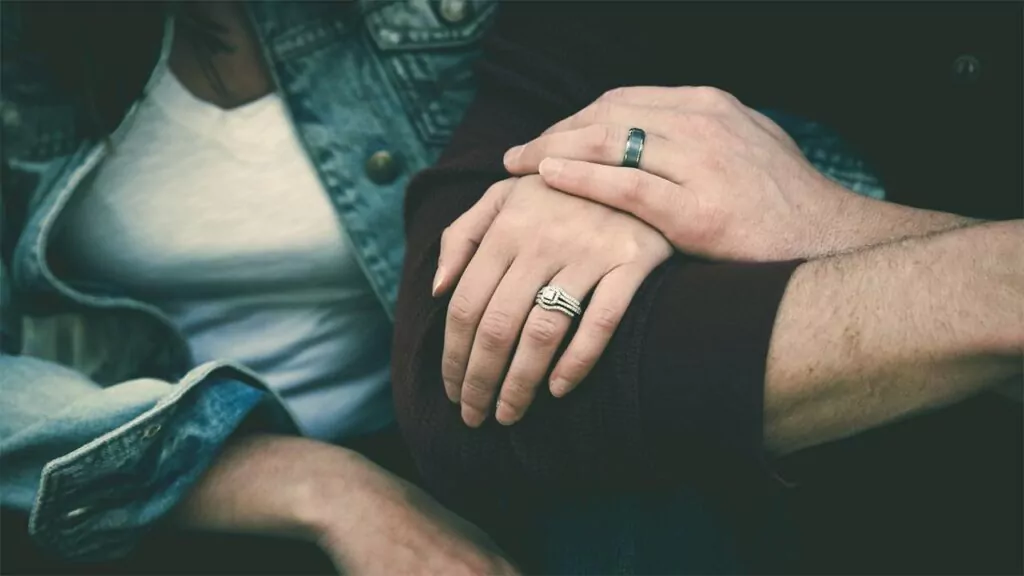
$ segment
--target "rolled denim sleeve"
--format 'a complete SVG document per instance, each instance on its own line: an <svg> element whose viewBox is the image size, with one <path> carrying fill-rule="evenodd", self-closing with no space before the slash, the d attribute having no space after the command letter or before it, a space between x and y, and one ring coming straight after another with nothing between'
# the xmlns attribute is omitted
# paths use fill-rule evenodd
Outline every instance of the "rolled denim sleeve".
<svg viewBox="0 0 1024 576"><path fill-rule="evenodd" d="M226 364L209 362L194 369L176 383L152 379L139 379L102 387L78 373L55 364L28 357L0 356L0 494L3 506L30 512L30 533L41 547L66 559L97 560L120 557L129 552L150 527L174 507L202 475L240 424L259 410L265 416L259 421L268 431L290 433L296 430L282 407L250 372Z"/></svg>

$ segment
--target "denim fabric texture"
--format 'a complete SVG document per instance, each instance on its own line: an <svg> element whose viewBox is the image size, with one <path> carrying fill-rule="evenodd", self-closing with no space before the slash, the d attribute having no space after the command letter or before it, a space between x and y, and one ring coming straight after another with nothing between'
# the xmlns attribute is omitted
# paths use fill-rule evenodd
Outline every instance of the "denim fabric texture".
<svg viewBox="0 0 1024 576"><path fill-rule="evenodd" d="M237 428L258 406L269 413L267 430L293 432L286 410L254 373L225 361L196 366L182 337L157 308L122 296L115 287L75 285L51 268L46 247L60 213L109 152L108 143L76 136L76 116L32 54L17 49L21 31L16 4L7 4L3 16L4 53L0 104L4 141L0 219L3 261L0 281L0 504L30 514L30 534L47 551L69 559L103 560L123 555L184 495ZM382 307L392 315L404 249L402 202L409 178L436 159L474 96L473 64L479 53L479 43L498 10L494 0L366 0L359 2L254 2L246 6L277 90L285 102L297 134L318 173ZM776 115L820 170L861 193L882 197L877 180L824 128L803 120ZM395 162L393 176L374 175L367 162L383 151ZM109 140L114 147L131 121L134 105ZM165 34L162 48L154 45L155 58L167 59L170 35Z"/></svg>
<svg viewBox="0 0 1024 576"><path fill-rule="evenodd" d="M121 556L186 493L225 442L258 405L274 415L268 429L292 432L286 411L253 373L225 361L196 366L183 339L157 308L122 296L114 286L78 286L51 269L47 244L62 209L109 152L106 142L76 138L76 115L42 71L34 55L18 49L21 23L16 5L5 5L2 109L5 147L2 211L4 269L0 270L3 352L0 361L0 492L3 506L30 513L30 531L40 546L65 558L98 560ZM317 171L382 307L392 315L404 249L402 203L408 178L437 157L474 95L472 64L479 52L479 41L496 12L494 0L367 2L253 2L246 7L278 91L286 104L296 132ZM385 151L396 165L387 178L374 177L366 164L371 156ZM170 34L153 37L153 69L168 55ZM113 147L131 122L134 104L110 139Z"/></svg>

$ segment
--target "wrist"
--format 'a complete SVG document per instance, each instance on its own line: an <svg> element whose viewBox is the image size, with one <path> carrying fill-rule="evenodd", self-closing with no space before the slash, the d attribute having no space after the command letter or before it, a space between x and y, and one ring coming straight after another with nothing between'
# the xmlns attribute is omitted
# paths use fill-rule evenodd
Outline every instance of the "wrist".
<svg viewBox="0 0 1024 576"><path fill-rule="evenodd" d="M964 281L975 287L978 293L972 302L980 309L974 314L987 320L981 323L991 337L980 339L983 350L1001 354L1006 358L1014 376L1024 373L1024 220L1005 222L993 222L960 231L951 239L964 255L960 257L974 267L973 274Z"/></svg>
<svg viewBox="0 0 1024 576"><path fill-rule="evenodd" d="M333 446L325 446L326 450L320 456L316 469L302 475L293 488L294 502L292 507L295 523L304 538L317 542L334 538L350 529L353 523L354 505L366 489L365 469L375 465L356 452Z"/></svg>
<svg viewBox="0 0 1024 576"><path fill-rule="evenodd" d="M346 449L329 446L333 453L322 462L322 469L315 474L309 475L300 491L301 497L297 507L297 521L305 537L318 543L325 549L343 552L359 539L358 533L366 530L367 521L386 513L387 507L399 503L406 502L411 485L391 474L359 453Z"/></svg>
<svg viewBox="0 0 1024 576"><path fill-rule="evenodd" d="M365 482L361 480L373 464L354 452L328 444L298 437L254 434L233 439L225 447L214 464L177 508L171 520L180 527L239 533L252 533L319 541L326 531L336 532L352 516L345 510L351 507L350 501Z"/></svg>
<svg viewBox="0 0 1024 576"><path fill-rule="evenodd" d="M814 199L813 205L814 209L803 217L806 230L802 251L799 256L805 258L815 258L844 251L850 244L854 243L857 227L849 221L865 217L864 210L871 208L863 202L864 198L848 191L838 184L821 175L817 175L818 179L811 194Z"/></svg>
<svg viewBox="0 0 1024 576"><path fill-rule="evenodd" d="M822 188L821 194L826 200L821 202L811 219L813 241L809 243L810 249L805 256L811 258L823 257L881 245L901 240L957 229L980 221L948 213L910 207L857 194L830 180Z"/></svg>

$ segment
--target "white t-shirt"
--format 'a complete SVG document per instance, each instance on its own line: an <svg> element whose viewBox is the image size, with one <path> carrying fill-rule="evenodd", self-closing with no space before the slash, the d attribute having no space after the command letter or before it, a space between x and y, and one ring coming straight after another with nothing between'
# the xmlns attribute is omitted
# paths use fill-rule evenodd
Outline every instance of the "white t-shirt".
<svg viewBox="0 0 1024 576"><path fill-rule="evenodd" d="M131 296L157 306L170 317L190 343L196 362L216 359L240 361L261 375L281 396L307 435L332 440L379 429L391 421L388 363L391 325L358 263L331 202L293 130L281 98L274 93L229 112L194 97L167 68L140 106L125 136L85 188L78 192L62 216L55 247L69 264L71 278L114 285Z"/></svg>

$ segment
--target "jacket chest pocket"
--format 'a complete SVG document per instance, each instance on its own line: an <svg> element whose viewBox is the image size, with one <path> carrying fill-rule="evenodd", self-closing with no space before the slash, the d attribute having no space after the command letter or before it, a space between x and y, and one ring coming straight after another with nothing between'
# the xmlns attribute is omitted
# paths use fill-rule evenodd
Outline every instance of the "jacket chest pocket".
<svg viewBox="0 0 1024 576"><path fill-rule="evenodd" d="M439 147L446 144L475 94L472 65L479 54L479 42L492 21L497 8L496 0L415 0L384 2L377 0L364 0L365 20L371 42L409 117L425 144Z"/></svg>

